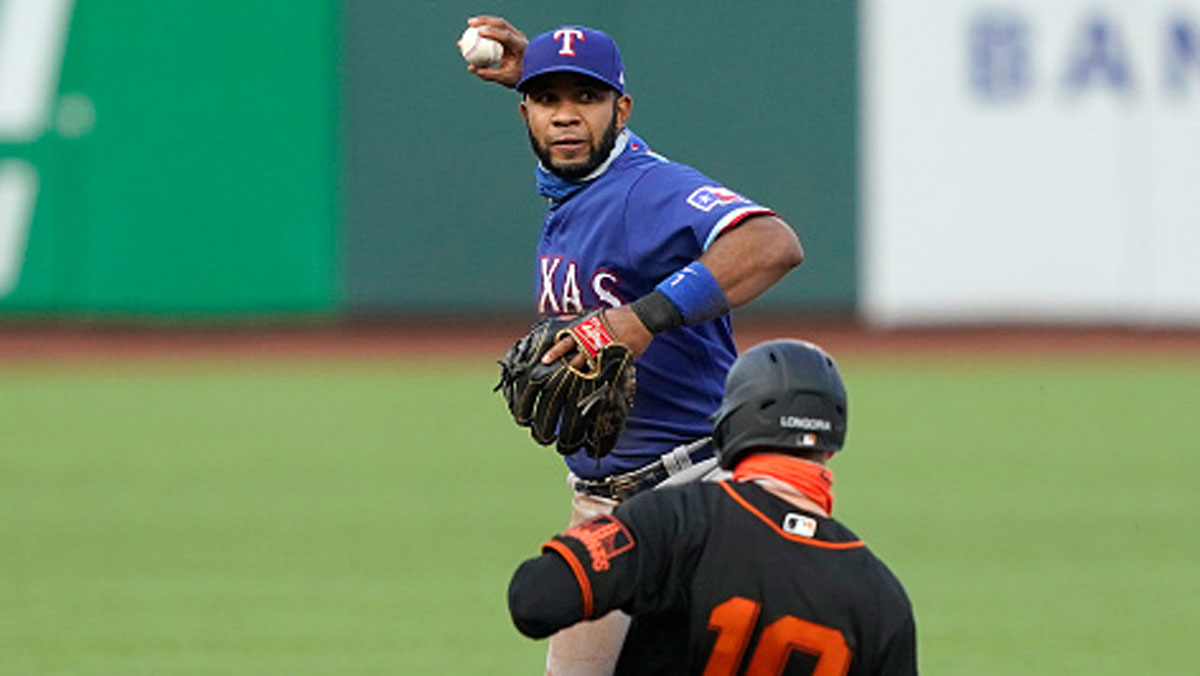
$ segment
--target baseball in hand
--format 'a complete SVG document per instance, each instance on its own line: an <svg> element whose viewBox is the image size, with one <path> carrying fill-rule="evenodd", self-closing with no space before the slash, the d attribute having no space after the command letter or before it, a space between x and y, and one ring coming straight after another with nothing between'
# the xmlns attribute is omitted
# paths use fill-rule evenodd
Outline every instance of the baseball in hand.
<svg viewBox="0 0 1200 676"><path fill-rule="evenodd" d="M468 27L464 32L458 43L463 58L470 64L479 67L488 67L500 61L503 55L503 45L497 41L480 35L477 27Z"/></svg>

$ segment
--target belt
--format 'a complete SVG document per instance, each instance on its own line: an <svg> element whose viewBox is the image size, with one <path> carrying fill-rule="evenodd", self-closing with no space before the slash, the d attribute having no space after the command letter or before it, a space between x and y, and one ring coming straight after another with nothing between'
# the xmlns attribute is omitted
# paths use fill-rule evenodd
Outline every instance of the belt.
<svg viewBox="0 0 1200 676"><path fill-rule="evenodd" d="M696 457L708 450L711 445L711 437L707 437L678 446L649 464L629 472L596 479L573 478L572 485L577 492L610 499L621 502L644 490L650 489L669 477L692 466Z"/></svg>

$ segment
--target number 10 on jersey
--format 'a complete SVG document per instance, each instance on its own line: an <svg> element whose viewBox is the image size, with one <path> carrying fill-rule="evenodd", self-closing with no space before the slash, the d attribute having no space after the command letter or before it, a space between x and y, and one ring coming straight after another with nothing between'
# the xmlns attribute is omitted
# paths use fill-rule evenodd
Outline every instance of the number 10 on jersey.
<svg viewBox="0 0 1200 676"><path fill-rule="evenodd" d="M851 659L851 652L841 633L837 630L787 615L772 622L763 628L746 672L746 676L773 676L782 672L791 651L800 651L818 658L812 676L843 676L848 670ZM743 659L761 610L761 604L742 597L733 597L714 608L709 617L709 628L719 633L704 672L704 676L734 676Z"/></svg>

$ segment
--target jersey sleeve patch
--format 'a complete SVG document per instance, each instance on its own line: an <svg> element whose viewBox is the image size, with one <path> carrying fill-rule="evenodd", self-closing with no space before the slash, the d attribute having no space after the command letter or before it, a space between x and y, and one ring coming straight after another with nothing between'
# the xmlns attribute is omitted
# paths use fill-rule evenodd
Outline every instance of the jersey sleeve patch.
<svg viewBox="0 0 1200 676"><path fill-rule="evenodd" d="M719 205L727 205L739 203L751 203L748 199L726 188L718 186L707 185L698 188L689 195L686 200L688 204L697 209L706 213Z"/></svg>
<svg viewBox="0 0 1200 676"><path fill-rule="evenodd" d="M564 532L562 537L575 539L583 545L588 553L592 569L596 572L608 571L612 559L632 549L635 543L627 527L620 521L610 515L601 515L584 522Z"/></svg>

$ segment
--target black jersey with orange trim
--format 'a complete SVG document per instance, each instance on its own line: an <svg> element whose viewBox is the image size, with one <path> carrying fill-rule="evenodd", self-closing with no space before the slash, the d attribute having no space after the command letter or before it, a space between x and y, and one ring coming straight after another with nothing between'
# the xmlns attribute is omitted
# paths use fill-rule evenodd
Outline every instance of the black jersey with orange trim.
<svg viewBox="0 0 1200 676"><path fill-rule="evenodd" d="M617 666L616 674L916 674L915 628L911 607L900 582L849 529L833 519L806 512L750 483L695 483L641 494L618 507L613 516L601 516L558 535L544 546L542 556L522 563L510 586L510 608L519 630L539 638L583 619L597 618L618 607L634 618Z"/></svg>

